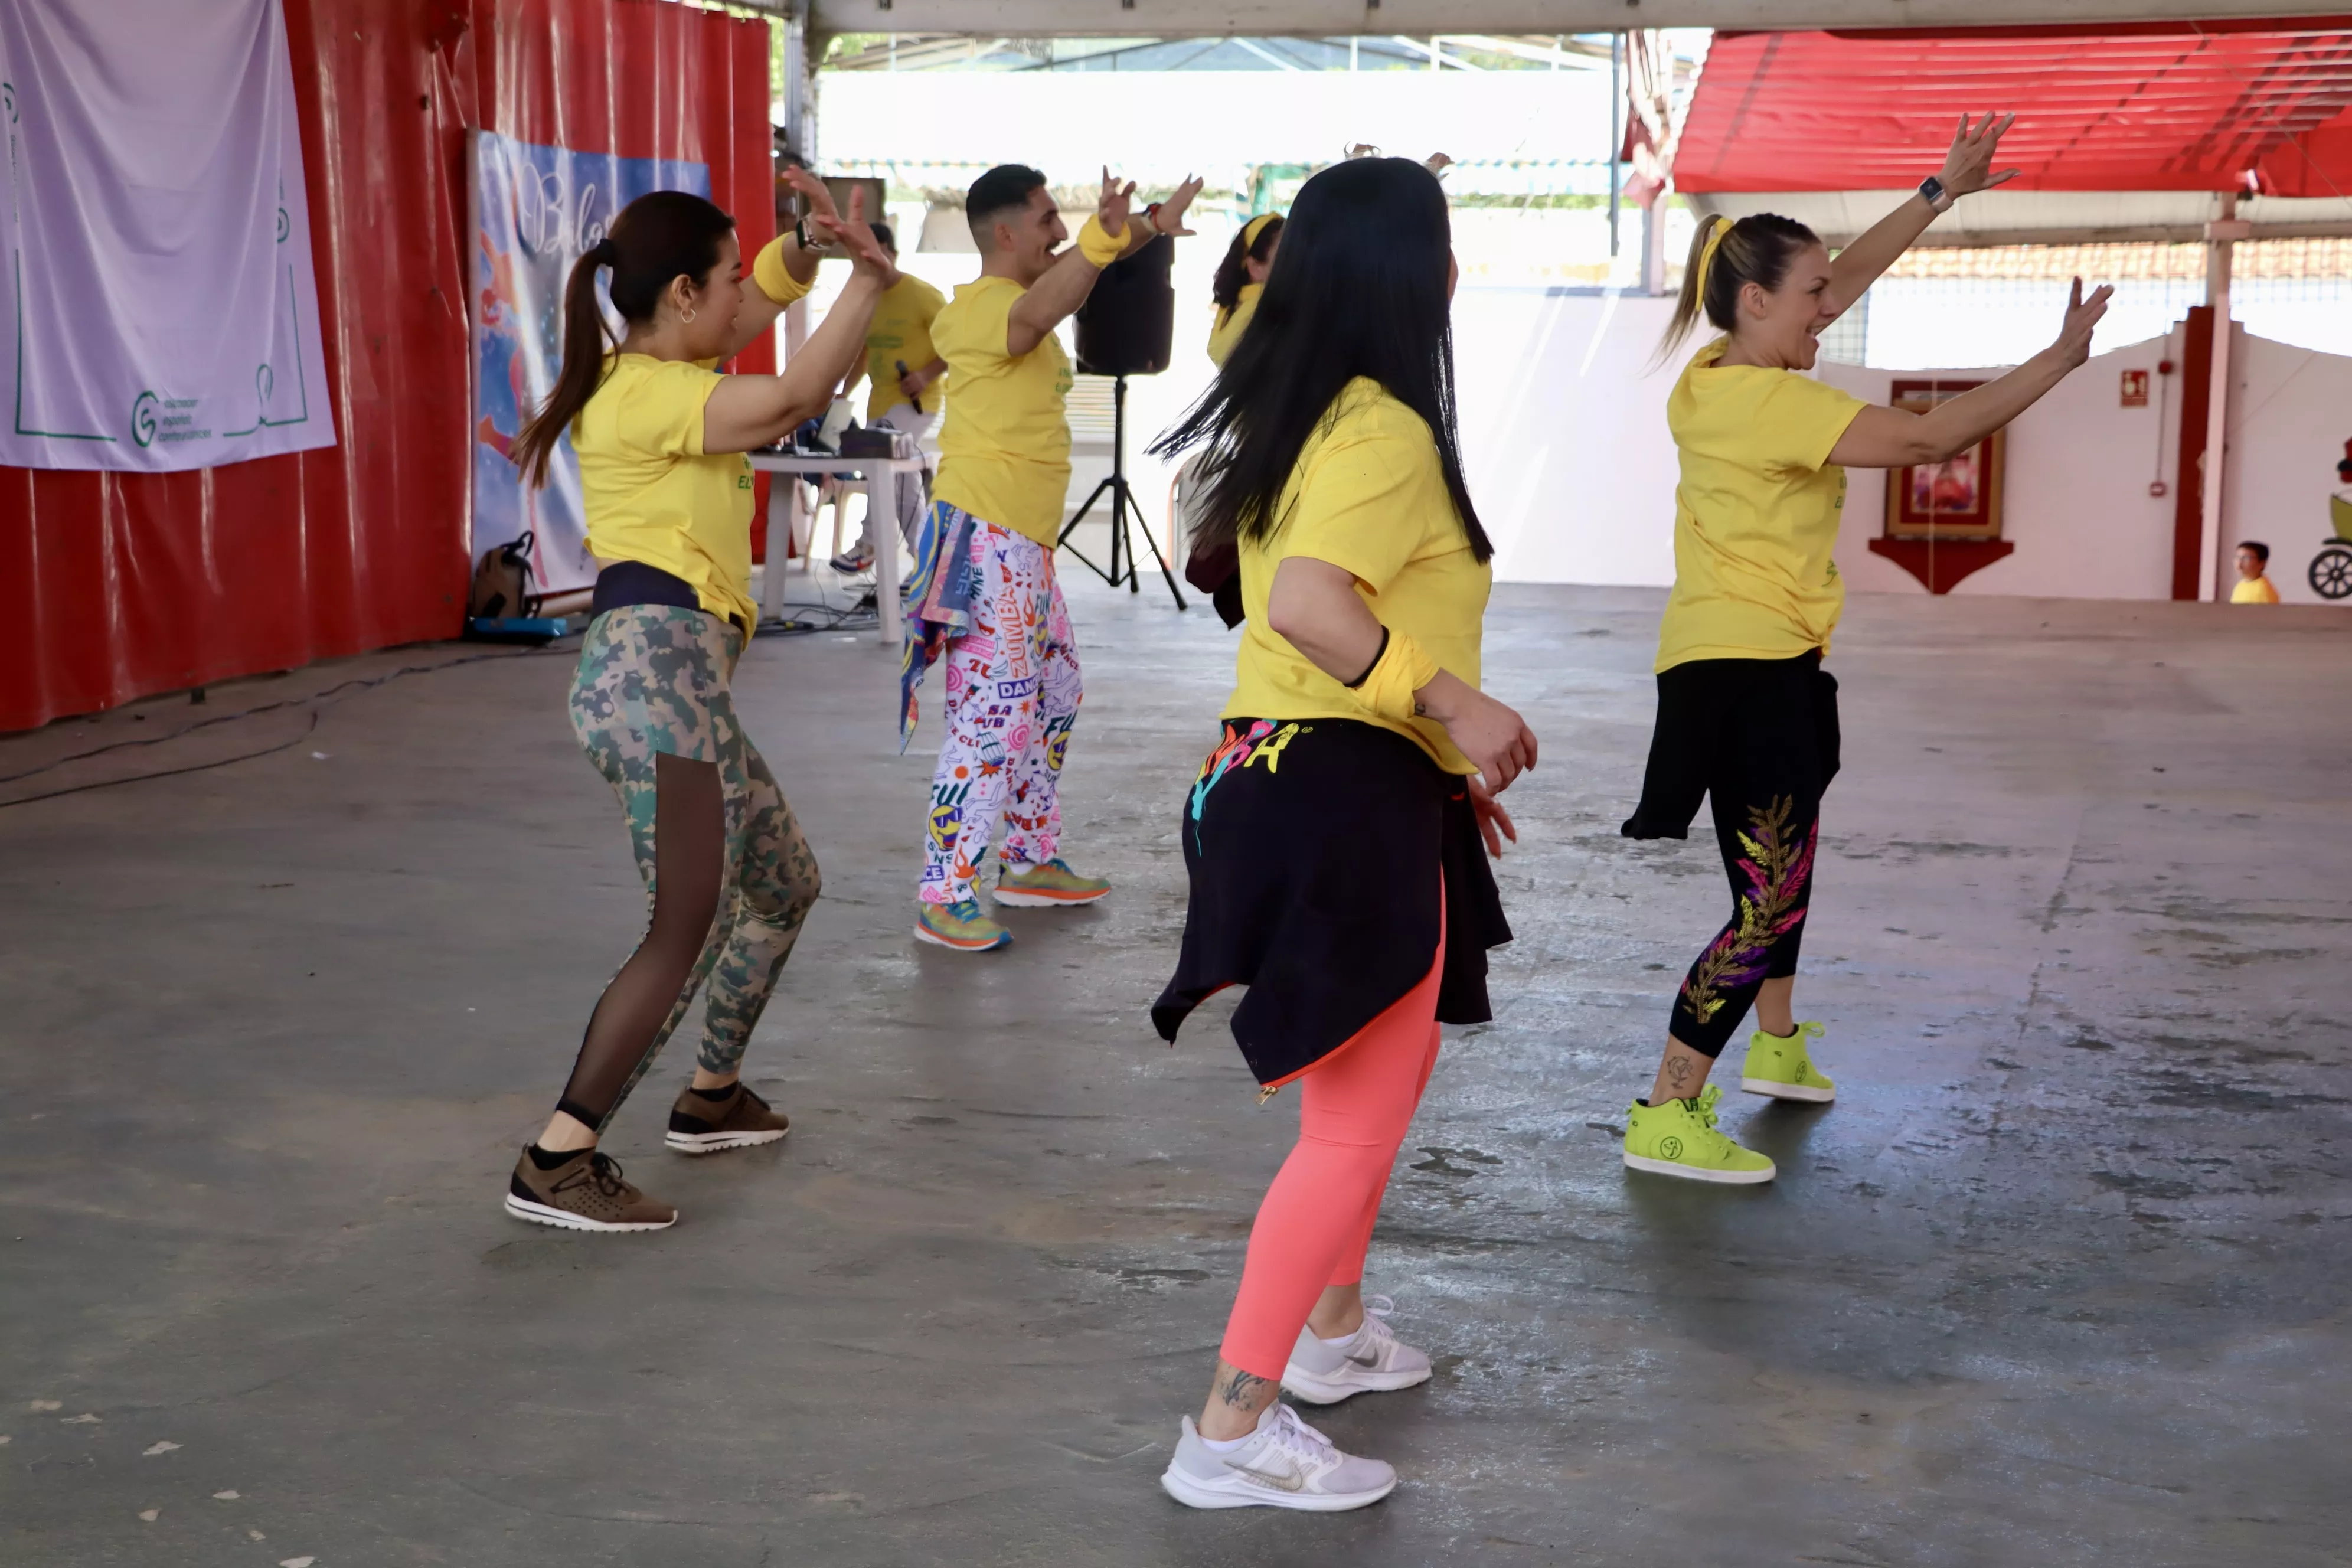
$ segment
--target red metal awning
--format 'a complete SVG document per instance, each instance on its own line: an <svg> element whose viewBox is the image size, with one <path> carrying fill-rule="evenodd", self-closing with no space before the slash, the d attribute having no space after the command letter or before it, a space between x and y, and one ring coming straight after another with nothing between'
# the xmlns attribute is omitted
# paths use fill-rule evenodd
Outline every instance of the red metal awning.
<svg viewBox="0 0 2352 1568"><path fill-rule="evenodd" d="M2306 19L1926 32L1717 33L1707 55L1675 157L1675 186L1692 193L1905 188L1937 169L1960 114L2015 110L2019 120L2000 146L2000 164L2024 170L2011 189L2247 191L2286 196L2352 195L2352 16Z"/></svg>

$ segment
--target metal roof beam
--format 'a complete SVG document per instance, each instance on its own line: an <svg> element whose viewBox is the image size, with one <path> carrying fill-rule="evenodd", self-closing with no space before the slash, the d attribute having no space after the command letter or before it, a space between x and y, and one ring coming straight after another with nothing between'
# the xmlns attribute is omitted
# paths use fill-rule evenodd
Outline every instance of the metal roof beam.
<svg viewBox="0 0 2352 1568"><path fill-rule="evenodd" d="M812 26L820 34L985 31L990 37L1321 37L1454 34L1534 35L1678 26L1764 29L1959 27L2050 24L2053 19L2051 0L991 0L985 6L970 0L797 0L808 7ZM2063 20L2070 24L2341 15L2346 0L2066 0Z"/></svg>

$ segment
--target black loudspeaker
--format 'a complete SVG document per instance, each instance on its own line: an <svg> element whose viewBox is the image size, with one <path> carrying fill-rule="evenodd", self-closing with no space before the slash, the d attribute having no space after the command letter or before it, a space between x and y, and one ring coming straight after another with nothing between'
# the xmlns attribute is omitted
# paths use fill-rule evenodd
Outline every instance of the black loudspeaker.
<svg viewBox="0 0 2352 1568"><path fill-rule="evenodd" d="M1110 376L1159 374L1171 363L1175 298L1171 276L1174 245L1162 238L1105 268L1087 299L1076 314L1078 369L1086 374Z"/></svg>

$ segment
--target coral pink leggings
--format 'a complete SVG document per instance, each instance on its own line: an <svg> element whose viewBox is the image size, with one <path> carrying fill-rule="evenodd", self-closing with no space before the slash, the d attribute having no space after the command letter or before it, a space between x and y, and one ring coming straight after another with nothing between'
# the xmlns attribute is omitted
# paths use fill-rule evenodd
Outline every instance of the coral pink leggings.
<svg viewBox="0 0 2352 1568"><path fill-rule="evenodd" d="M1437 956L1425 978L1300 1079L1300 1137L1266 1193L1254 1224L1242 1279L1220 1353L1234 1367L1270 1381L1281 1378L1298 1334L1325 1287L1358 1283L1392 1163L1433 1068L1441 1038L1435 1015L1444 957L1443 934Z"/></svg>

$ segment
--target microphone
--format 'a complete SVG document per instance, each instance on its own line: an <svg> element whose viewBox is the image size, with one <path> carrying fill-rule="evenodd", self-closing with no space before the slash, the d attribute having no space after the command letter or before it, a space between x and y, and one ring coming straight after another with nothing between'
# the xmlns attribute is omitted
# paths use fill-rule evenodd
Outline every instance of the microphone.
<svg viewBox="0 0 2352 1568"><path fill-rule="evenodd" d="M894 362L896 370L902 383L910 373L908 367L903 358ZM919 395L909 395L909 402L919 415L923 413Z"/></svg>

